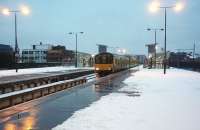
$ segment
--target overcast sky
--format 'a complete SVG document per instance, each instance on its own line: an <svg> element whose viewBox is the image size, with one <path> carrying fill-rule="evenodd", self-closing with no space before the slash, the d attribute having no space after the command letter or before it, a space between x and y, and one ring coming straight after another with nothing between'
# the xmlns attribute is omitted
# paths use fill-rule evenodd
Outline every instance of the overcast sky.
<svg viewBox="0 0 200 130"><path fill-rule="evenodd" d="M28 16L18 15L18 30L19 44L20 48L30 48L32 44L38 44L41 40L43 43L58 44L65 45L67 49L75 49L75 37L71 35L68 35L68 32L76 32L83 31L84 35L79 35L78 40L78 47L80 51L92 53L97 52L96 44L105 44L111 47L119 47L128 49L132 54L146 54L147 50L144 44L153 43L154 41L154 33L146 31L147 27L156 28L162 28L164 25L164 11L160 9L158 13L153 14L148 11L148 5L152 0L0 0L0 8L7 7L13 9L18 9L20 5L28 5L31 10L31 14ZM172 10L168 10L168 17L167 44L168 50L174 50L180 48L192 48L195 40L197 41L197 50L200 51L200 28L198 24L200 23L200 0L184 0L186 7L182 12L177 13ZM14 16L5 16L1 14L0 17L0 43L14 45ZM163 47L164 41L164 32L159 32L158 39L159 46ZM163 2L163 5L171 5L176 0L165 0L168 2Z"/></svg>

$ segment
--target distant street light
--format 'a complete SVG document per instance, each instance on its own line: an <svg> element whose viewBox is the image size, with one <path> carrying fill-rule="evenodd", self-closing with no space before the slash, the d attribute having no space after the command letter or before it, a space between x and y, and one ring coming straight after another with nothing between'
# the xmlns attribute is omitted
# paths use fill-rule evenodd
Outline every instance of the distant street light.
<svg viewBox="0 0 200 130"><path fill-rule="evenodd" d="M157 31L164 31L164 29L163 28L159 29L161 28L148 28L147 31L154 31L155 37L155 42L154 40L155 44L155 60L154 58L155 62L154 63L156 69L156 52L157 38Z"/></svg>
<svg viewBox="0 0 200 130"><path fill-rule="evenodd" d="M7 16L11 15L10 14L10 13L14 13L15 23L15 64L16 72L18 72L18 67L17 67L19 55L18 38L17 40L17 13L21 13L25 15L28 15L30 12L29 8L25 6L20 6L22 7L18 10L11 10L7 8L5 8L2 10L2 14L3 14Z"/></svg>
<svg viewBox="0 0 200 130"><path fill-rule="evenodd" d="M117 52L120 54L124 54L123 55L127 53L127 50L123 48L115 47L117 48Z"/></svg>
<svg viewBox="0 0 200 130"><path fill-rule="evenodd" d="M182 10L184 8L184 4L179 2L179 3L176 4L171 6L160 6L160 2L159 2L155 0L150 4L149 8L150 12L157 12L159 8L162 9L164 9L165 15L165 30L164 28L165 32L165 37L164 50L165 54L164 55L164 74L166 74L166 61L167 63L166 58L166 34L167 32L166 33L167 28L166 30L167 26L167 9L170 9L171 8L178 12Z"/></svg>
<svg viewBox="0 0 200 130"><path fill-rule="evenodd" d="M78 38L78 34L83 34L85 32L70 32L67 34L74 35L75 35L76 42L76 46L75 59L75 67L76 69L78 65L78 61L77 60L79 59L77 58L78 56L77 52L78 54L77 50L77 46Z"/></svg>

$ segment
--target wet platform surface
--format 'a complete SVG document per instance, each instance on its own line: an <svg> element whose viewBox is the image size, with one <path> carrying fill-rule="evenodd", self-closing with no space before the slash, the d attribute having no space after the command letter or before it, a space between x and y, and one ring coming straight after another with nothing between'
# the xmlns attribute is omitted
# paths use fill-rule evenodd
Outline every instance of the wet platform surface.
<svg viewBox="0 0 200 130"><path fill-rule="evenodd" d="M48 130L60 124L64 121L71 117L74 112L84 108L88 106L92 103L98 100L103 96L118 90L119 88L123 87L122 81L128 77L129 77L129 73L127 71L125 74L112 78L109 77L102 80L98 79L95 80L90 82L83 86L80 86L51 95L28 103L19 105L7 110L3 111L0 112L0 118L1 120L0 125L0 129L3 130L17 130L15 129L24 130L30 129L39 130ZM97 81L96 85L93 83Z"/></svg>

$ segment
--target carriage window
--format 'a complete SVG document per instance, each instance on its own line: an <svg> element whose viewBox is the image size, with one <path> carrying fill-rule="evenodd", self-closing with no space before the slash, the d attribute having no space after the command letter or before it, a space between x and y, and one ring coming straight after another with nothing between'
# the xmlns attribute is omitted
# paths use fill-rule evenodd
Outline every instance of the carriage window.
<svg viewBox="0 0 200 130"><path fill-rule="evenodd" d="M95 58L95 63L98 64L100 63L100 58L101 57L97 56Z"/></svg>

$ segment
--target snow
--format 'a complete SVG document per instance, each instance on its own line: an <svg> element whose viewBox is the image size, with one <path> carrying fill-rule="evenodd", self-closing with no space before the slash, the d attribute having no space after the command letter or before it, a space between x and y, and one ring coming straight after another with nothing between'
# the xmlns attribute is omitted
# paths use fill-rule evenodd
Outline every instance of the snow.
<svg viewBox="0 0 200 130"><path fill-rule="evenodd" d="M90 75L78 77L78 78L66 80L56 82L44 85L38 86L40 87L29 88L18 91L10 92L11 93L2 94L0 95L0 99L5 98L12 96L19 95L25 93L30 92L44 88L42 89L46 88L50 88L49 87L58 85L67 83L72 81L76 81L77 80L86 78L87 79L89 77L93 77L94 75L95 74L90 74Z"/></svg>
<svg viewBox="0 0 200 130"><path fill-rule="evenodd" d="M185 70L177 69L172 68L172 69L167 70L167 74L163 76L163 70L153 70L143 69L137 72L132 74L133 75L122 82L126 84L126 86L120 89L119 92L112 93L91 104L90 106L76 112L70 118L54 128L52 130L200 130L200 111L199 113L200 105L200 100L199 102L200 94L200 73ZM140 93L133 93L138 92Z"/></svg>
<svg viewBox="0 0 200 130"><path fill-rule="evenodd" d="M54 67L49 67L35 68L21 69L20 68L16 74L15 69L11 70L0 70L0 77L9 76L19 75L28 74L33 74L47 72L63 71L71 70L80 69L84 69L82 68L76 68L73 66L58 66ZM84 68L87 69L92 69L90 68Z"/></svg>

